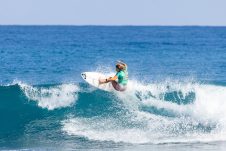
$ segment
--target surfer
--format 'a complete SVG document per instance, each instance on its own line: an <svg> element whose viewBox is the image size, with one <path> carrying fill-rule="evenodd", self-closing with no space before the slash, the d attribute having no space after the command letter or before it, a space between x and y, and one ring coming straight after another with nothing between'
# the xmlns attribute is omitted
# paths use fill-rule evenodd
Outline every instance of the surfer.
<svg viewBox="0 0 226 151"><path fill-rule="evenodd" d="M115 90L120 91L125 91L127 87L128 80L128 76L127 65L122 61L117 61L116 68L117 73L116 74L114 77L110 77L105 79L101 79L99 80L99 84L101 84L111 82L113 87L114 87Z"/></svg>

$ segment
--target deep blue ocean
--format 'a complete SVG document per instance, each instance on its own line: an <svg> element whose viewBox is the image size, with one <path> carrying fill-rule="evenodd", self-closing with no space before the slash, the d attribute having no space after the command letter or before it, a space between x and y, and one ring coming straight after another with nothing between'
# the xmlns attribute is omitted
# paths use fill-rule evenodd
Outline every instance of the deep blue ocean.
<svg viewBox="0 0 226 151"><path fill-rule="evenodd" d="M142 150L165 150L169 151L176 150L180 151L201 150L226 150L226 27L206 27L186 26L182 27L166 26L0 26L0 150ZM128 64L129 80L128 90L124 92L106 92L95 88L87 84L80 76L80 72L92 71L115 74L115 62L120 59Z"/></svg>

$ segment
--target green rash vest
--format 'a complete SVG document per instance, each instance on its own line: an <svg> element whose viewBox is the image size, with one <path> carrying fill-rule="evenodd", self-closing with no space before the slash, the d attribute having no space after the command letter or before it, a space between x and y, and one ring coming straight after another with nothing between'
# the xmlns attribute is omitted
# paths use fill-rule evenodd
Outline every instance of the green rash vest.
<svg viewBox="0 0 226 151"><path fill-rule="evenodd" d="M126 85L128 81L128 75L127 70L122 71L124 70L122 70L120 71L115 75L118 77L118 83L121 84Z"/></svg>

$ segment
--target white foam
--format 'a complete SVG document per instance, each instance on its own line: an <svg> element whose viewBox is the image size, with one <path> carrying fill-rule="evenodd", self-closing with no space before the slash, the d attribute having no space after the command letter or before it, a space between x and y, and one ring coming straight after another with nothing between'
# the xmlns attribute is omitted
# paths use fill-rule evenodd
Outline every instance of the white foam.
<svg viewBox="0 0 226 151"><path fill-rule="evenodd" d="M132 143L157 143L180 142L197 142L226 141L226 87L213 85L209 85L190 82L186 83L173 81L171 82L156 83L145 85L135 81L130 81L128 89L125 93L117 92L115 94L123 103L124 107L130 110L133 115L130 120L141 124L138 127L128 126L118 124L115 119L102 119L101 117L97 120L92 118L88 119L84 118L70 118L67 120L63 121L63 131L67 132L70 135L76 135L99 141L108 141ZM191 92L195 94L194 101L188 104L179 104L167 101L165 101L162 95L169 92L173 92L174 91L182 93L182 98ZM175 117L168 117L146 112L141 110L140 106L154 107L158 109L165 109L175 114ZM137 92L139 92L140 98L137 97ZM120 116L121 120L126 120Z"/></svg>
<svg viewBox="0 0 226 151"><path fill-rule="evenodd" d="M130 128L130 126L126 127L121 126L116 122L112 119L105 120L101 119L96 120L92 119L78 118L73 118L63 121L63 126L62 130L66 132L69 135L73 135L88 138L86 139L101 141L106 141L121 142L137 144L150 143L156 144L163 143L186 142L202 142L219 141L226 140L225 133L218 133L212 132L208 133L204 133L201 131L193 129L191 125L195 126L199 123L188 119L166 119L158 117L154 119L149 119L148 123L142 127L136 127Z"/></svg>
<svg viewBox="0 0 226 151"><path fill-rule="evenodd" d="M139 106L150 106L154 107L158 109L166 109L169 111L174 112L174 114L181 115L186 115L190 113L193 106L189 104L187 105L179 105L179 104L167 101L164 100L164 94L175 91L179 92L179 90L182 94L182 96L178 96L178 98L183 99L185 99L185 96L189 94L187 93L194 92L195 90L195 86L190 83L182 84L183 83L173 82L171 83L167 82L156 84L151 84L145 85L140 83L136 81L130 81L127 91L124 93L119 92L115 94L124 102L125 106L130 106L131 109L131 104L133 104L133 109L137 108L137 110L139 110ZM139 97L137 95L138 93Z"/></svg>
<svg viewBox="0 0 226 151"><path fill-rule="evenodd" d="M136 129L117 129L117 125L111 120L107 120L111 122L92 120L94 121L87 119L69 119L71 120L64 121L63 124L63 131L66 131L68 135L73 135L82 136L92 140L106 141L123 142L130 140L129 142L134 143L141 143L148 142L148 138L144 138L145 134L142 130Z"/></svg>
<svg viewBox="0 0 226 151"><path fill-rule="evenodd" d="M127 92L125 93L116 93L119 98L123 101L126 106L131 103L135 103L138 107L140 104L145 105L152 106L160 109L162 108L167 109L179 114L188 114L199 119L211 120L220 121L226 121L226 87L220 86L202 84L194 83L185 83L171 82L145 85L132 81ZM169 92L173 92L174 91L181 92L183 96L178 96L178 98L182 99L192 91L195 95L194 102L186 105L181 105L171 102L164 100L163 95ZM139 100L136 94L138 91L140 96ZM151 92L152 97L149 96Z"/></svg>
<svg viewBox="0 0 226 151"><path fill-rule="evenodd" d="M41 108L46 108L49 110L53 110L53 109L65 107L73 105L77 99L77 93L79 90L78 86L73 84L64 84L56 86L52 86L48 88L42 87L35 87L24 83L18 82L19 85L25 94L28 99L35 101L37 101L38 106L43 107Z"/></svg>
<svg viewBox="0 0 226 151"><path fill-rule="evenodd" d="M195 87L196 99L193 106L193 115L197 116L201 118L210 120L218 122L225 123L226 121L226 87L221 86L205 85L200 85Z"/></svg>

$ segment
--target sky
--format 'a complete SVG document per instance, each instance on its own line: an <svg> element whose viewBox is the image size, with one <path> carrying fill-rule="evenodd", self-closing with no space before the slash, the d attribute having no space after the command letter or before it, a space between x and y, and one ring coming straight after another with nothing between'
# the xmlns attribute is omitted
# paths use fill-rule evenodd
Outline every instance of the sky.
<svg viewBox="0 0 226 151"><path fill-rule="evenodd" d="M0 0L0 25L197 25L220 26L226 26L226 0Z"/></svg>

